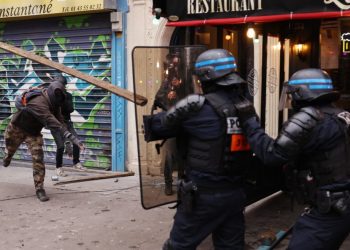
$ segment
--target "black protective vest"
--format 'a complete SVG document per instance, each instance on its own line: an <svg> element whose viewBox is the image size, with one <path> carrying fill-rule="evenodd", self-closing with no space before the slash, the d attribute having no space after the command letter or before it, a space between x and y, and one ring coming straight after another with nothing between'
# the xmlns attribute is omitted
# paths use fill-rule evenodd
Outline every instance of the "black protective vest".
<svg viewBox="0 0 350 250"><path fill-rule="evenodd" d="M316 153L312 155L306 156L301 156L302 161L299 162L301 169L308 169L311 171L311 175L315 181L316 187L319 187L336 183L341 183L350 181L350 147L349 124L347 124L346 120L341 118L341 115L350 116L349 112L342 112L336 108L329 108L321 108L320 111L326 114L331 115L333 120L337 123L339 127L344 133L344 140L339 141L337 145L331 149L325 152ZM349 121L350 123L350 117L348 117Z"/></svg>
<svg viewBox="0 0 350 250"><path fill-rule="evenodd" d="M208 104L212 106L221 119L221 127L219 128L222 132L219 137L211 140L203 140L196 137L192 137L188 139L187 164L186 164L188 168L204 172L222 175L233 174L239 176L249 163L251 158L249 147L241 129L239 123L235 108L233 104L233 95L224 91L218 91L216 92L205 95L205 99Z"/></svg>

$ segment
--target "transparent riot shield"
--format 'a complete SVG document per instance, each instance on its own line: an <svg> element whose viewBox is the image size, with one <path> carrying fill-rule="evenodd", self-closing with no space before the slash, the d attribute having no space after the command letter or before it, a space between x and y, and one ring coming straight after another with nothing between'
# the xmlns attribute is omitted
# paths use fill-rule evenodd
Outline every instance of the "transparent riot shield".
<svg viewBox="0 0 350 250"><path fill-rule="evenodd" d="M147 105L143 106L135 105L136 124L137 132L138 149L141 198L143 208L148 209L162 205L172 203L177 201L177 181L183 172L183 154L180 149L180 143L176 137L162 140L146 142L144 138L144 131L143 116L154 114L167 110L179 100L183 98L189 94L198 92L197 82L193 74L195 60L200 53L207 49L205 46L172 46L170 47L134 47L132 54L134 89L135 94L140 94L144 96L148 99Z"/></svg>

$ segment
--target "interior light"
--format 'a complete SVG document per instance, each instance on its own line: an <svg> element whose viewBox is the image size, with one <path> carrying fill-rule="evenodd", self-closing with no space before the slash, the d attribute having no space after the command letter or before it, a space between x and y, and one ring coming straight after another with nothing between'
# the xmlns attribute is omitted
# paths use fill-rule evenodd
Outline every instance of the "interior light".
<svg viewBox="0 0 350 250"><path fill-rule="evenodd" d="M250 27L249 27L247 31L247 37L250 38L255 38L255 34L256 36L254 28Z"/></svg>
<svg viewBox="0 0 350 250"><path fill-rule="evenodd" d="M230 40L231 39L231 35L227 34L226 36L225 34L225 40Z"/></svg>

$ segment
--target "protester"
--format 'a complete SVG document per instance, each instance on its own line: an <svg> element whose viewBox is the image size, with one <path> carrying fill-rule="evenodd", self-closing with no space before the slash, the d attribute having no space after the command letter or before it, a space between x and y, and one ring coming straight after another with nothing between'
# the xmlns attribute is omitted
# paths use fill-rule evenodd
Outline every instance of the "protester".
<svg viewBox="0 0 350 250"><path fill-rule="evenodd" d="M70 151L71 145L69 141L66 142L65 138L60 130L55 130L51 132L54 139L57 147L56 154L56 171L57 175L63 177L67 176L62 167L63 165L63 158L65 147L69 156L73 158L73 168L80 170L85 170L86 168L81 164L80 159L80 147L74 144L73 145L73 150ZM74 128L73 124L71 120L71 116L70 114L74 111L73 100L72 94L67 91L65 93L66 97L61 107L61 111L63 118L64 123L68 131L77 138L79 138ZM65 86L67 85L67 81L65 77L61 75L54 76L54 81L60 82ZM72 155L70 152L72 151Z"/></svg>
<svg viewBox="0 0 350 250"><path fill-rule="evenodd" d="M43 139L41 131L44 127L53 131L59 131L68 139L83 149L83 144L73 135L69 132L63 124L63 120L60 109L65 99L65 89L63 84L57 81L50 84L48 88L44 88L27 91L16 100L16 106L18 110L13 116L6 129L4 134L5 142L5 154L3 160L3 166L5 167L9 166L12 158L21 143L25 142L32 155L34 184L37 196L40 201L45 201L49 200L44 188L45 167L43 149Z"/></svg>

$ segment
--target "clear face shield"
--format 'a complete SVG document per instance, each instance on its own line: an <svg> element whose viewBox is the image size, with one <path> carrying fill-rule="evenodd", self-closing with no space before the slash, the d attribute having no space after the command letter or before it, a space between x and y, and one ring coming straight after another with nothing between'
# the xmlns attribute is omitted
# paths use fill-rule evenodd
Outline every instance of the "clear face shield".
<svg viewBox="0 0 350 250"><path fill-rule="evenodd" d="M194 74L192 75L192 79L193 93L196 94L203 94L202 85L200 81L198 76Z"/></svg>
<svg viewBox="0 0 350 250"><path fill-rule="evenodd" d="M278 106L279 111L281 111L287 108L287 109L291 109L292 108L291 101L292 101L291 94L290 85L289 87L288 82L284 82L283 85L282 91L279 103L279 108Z"/></svg>

